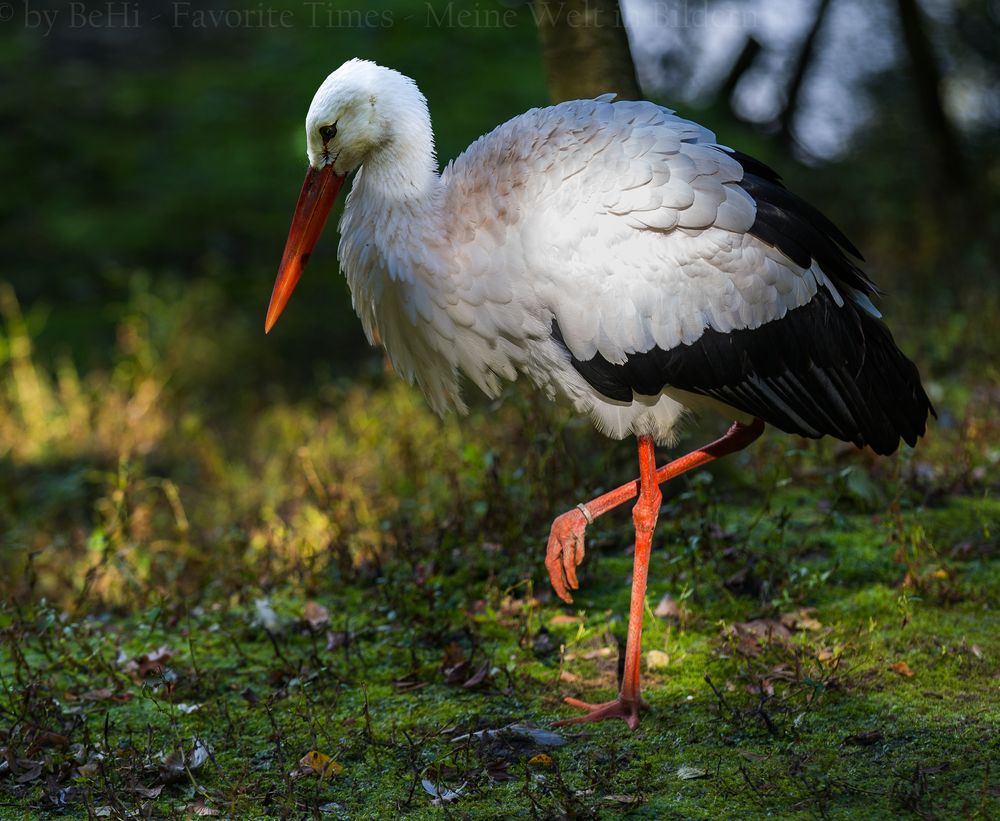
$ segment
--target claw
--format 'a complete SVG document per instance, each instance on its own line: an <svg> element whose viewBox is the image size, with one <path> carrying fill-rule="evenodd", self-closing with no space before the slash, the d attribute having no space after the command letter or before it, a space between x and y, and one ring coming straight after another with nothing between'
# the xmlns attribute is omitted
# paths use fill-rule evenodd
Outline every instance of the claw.
<svg viewBox="0 0 1000 821"><path fill-rule="evenodd" d="M575 568L583 561L585 553L584 534L587 524L586 518L579 509L573 509L557 517L552 525L546 551L545 563L553 589L559 598L568 603L573 601L569 589L576 590L579 586Z"/></svg>
<svg viewBox="0 0 1000 821"><path fill-rule="evenodd" d="M553 727L600 721L618 718L626 722L632 732L640 725L640 709L648 709L647 704L640 698L628 698L619 694L614 700L599 704L594 704L568 697L564 699L567 704L587 712L583 715L557 721L552 723Z"/></svg>

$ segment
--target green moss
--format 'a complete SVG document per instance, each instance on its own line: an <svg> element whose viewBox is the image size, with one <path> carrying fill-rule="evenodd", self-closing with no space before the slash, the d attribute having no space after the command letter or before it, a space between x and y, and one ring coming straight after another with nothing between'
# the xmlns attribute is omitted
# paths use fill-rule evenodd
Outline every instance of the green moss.
<svg viewBox="0 0 1000 821"><path fill-rule="evenodd" d="M19 653L2 667L7 715L31 715L106 758L106 777L75 778L69 806L111 806L114 814L144 803L131 789L155 782L160 755L204 741L213 755L185 781L167 786L152 805L158 817L170 817L199 796L235 817L280 817L322 807L334 817L383 818L390 811L414 818L440 817L421 779L462 791L454 810L477 818L559 815L670 818L766 817L893 818L902 815L989 817L997 811L1000 625L978 592L995 582L974 575L980 561L950 562L949 571L968 597L911 596L901 611L901 565L885 558L885 527L865 514L849 514L836 528L811 527L804 543L757 544L750 510L723 506L718 515L735 537L805 568L834 568L826 584L809 588L793 605L810 607L819 624L745 654L722 636L721 625L780 611L769 601L725 594L714 583L721 566L679 570L661 544L653 569L650 602L683 579L696 587L683 627L648 615L643 648L666 651L671 662L644 677L651 709L636 734L615 723L562 729L566 745L549 749L551 769L526 763L541 747L528 743L451 742L466 732L571 715L558 701L565 694L601 699L614 693L614 654L587 656L623 629L628 558L595 549L578 609L513 599L481 582L458 593L440 576L426 596L384 589L379 578L350 587L330 587L319 598L331 612L331 632L350 631L352 640L327 650L327 636L301 626L305 600L288 586L273 590L269 600L282 625L270 639L250 603L218 602L185 613L166 605L123 619L70 621L43 607L4 615L4 640ZM981 527L982 506L959 501L934 510L906 513L904 525L923 528L938 544L966 538ZM468 658L467 679L484 663L492 672L481 689L446 684L441 668L446 646L454 642ZM301 757L312 748L330 755L345 769L334 778L290 777ZM166 675L129 673L122 662L165 645L172 649ZM16 787L4 780L23 817L49 817L43 787ZM553 652L536 653L538 630L548 625ZM129 700L118 703L92 695L102 686ZM550 623L566 610L584 616L578 623ZM462 613L479 599L493 601L471 619ZM66 751L45 752L46 766L57 767ZM891 670L905 660L912 678ZM697 778L680 778L679 768L692 768Z"/></svg>

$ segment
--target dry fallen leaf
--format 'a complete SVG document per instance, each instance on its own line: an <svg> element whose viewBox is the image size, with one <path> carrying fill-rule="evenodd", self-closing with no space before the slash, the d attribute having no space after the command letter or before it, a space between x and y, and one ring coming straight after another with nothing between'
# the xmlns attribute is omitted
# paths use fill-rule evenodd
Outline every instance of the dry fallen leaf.
<svg viewBox="0 0 1000 821"><path fill-rule="evenodd" d="M641 799L638 796L626 794L616 794L604 796L603 800L616 803L630 805L639 803Z"/></svg>
<svg viewBox="0 0 1000 821"><path fill-rule="evenodd" d="M428 686L430 682L424 681L420 681L415 674L411 674L406 677L392 681L392 683L395 689L400 692L407 692Z"/></svg>
<svg viewBox="0 0 1000 821"><path fill-rule="evenodd" d="M308 753L299 760L299 766L305 770L311 772L318 774L322 778L332 777L341 774L344 768L329 756L318 751L313 750Z"/></svg>
<svg viewBox="0 0 1000 821"><path fill-rule="evenodd" d="M198 800L187 806L184 811L200 817L222 816L222 812L216 809L210 808L206 806L203 799Z"/></svg>
<svg viewBox="0 0 1000 821"><path fill-rule="evenodd" d="M42 763L32 763L29 769L20 775L16 777L15 782L18 784L22 784L29 783L36 780L42 776Z"/></svg>
<svg viewBox="0 0 1000 821"><path fill-rule="evenodd" d="M566 614L558 614L549 620L549 625L559 625L578 624L584 621L581 616L574 616Z"/></svg>
<svg viewBox="0 0 1000 821"><path fill-rule="evenodd" d="M39 731L26 750L26 757L33 758L42 748L51 747L68 748L70 744L69 738L63 735L49 731Z"/></svg>
<svg viewBox="0 0 1000 821"><path fill-rule="evenodd" d="M160 776L164 783L172 783L181 779L187 770L193 771L199 768L208 760L210 753L206 745L200 741L196 740L195 745L190 754L186 754L182 751L176 750L165 756L160 769Z"/></svg>
<svg viewBox="0 0 1000 821"><path fill-rule="evenodd" d="M738 754L750 761L758 762L767 760L768 756L757 753L747 750L737 750Z"/></svg>
<svg viewBox="0 0 1000 821"><path fill-rule="evenodd" d="M821 648L816 654L817 661L829 665L831 665L839 662L840 656L835 654L833 650L829 648Z"/></svg>
<svg viewBox="0 0 1000 821"><path fill-rule="evenodd" d="M670 594L665 594L657 605L654 611L654 615L659 618L669 619L678 621L682 618L683 608Z"/></svg>
<svg viewBox="0 0 1000 821"><path fill-rule="evenodd" d="M915 674L906 661L900 661L891 665L890 669L894 672L903 677L912 678Z"/></svg>
<svg viewBox="0 0 1000 821"><path fill-rule="evenodd" d="M749 694L758 695L773 696L775 692L773 680L765 679L761 679L757 681L746 685L746 690Z"/></svg>
<svg viewBox="0 0 1000 821"><path fill-rule="evenodd" d="M446 683L454 685L462 684L468 679L469 663L461 646L452 641L446 648L441 664L441 668Z"/></svg>
<svg viewBox="0 0 1000 821"><path fill-rule="evenodd" d="M306 604L303 613L303 621L312 631L317 632L325 628L329 623L329 613L326 608L314 601L309 600Z"/></svg>
<svg viewBox="0 0 1000 821"><path fill-rule="evenodd" d="M467 689L472 689L488 682L490 671L490 664L488 661L483 663L477 671L463 683L463 687Z"/></svg>
<svg viewBox="0 0 1000 821"><path fill-rule="evenodd" d="M100 771L100 760L95 758L80 765L77 769L77 774L82 778L92 778L98 775Z"/></svg>
<svg viewBox="0 0 1000 821"><path fill-rule="evenodd" d="M161 674L165 671L167 662L176 654L170 647L164 645L149 653L140 655L127 662L124 668L126 672L133 674L140 679L152 674Z"/></svg>
<svg viewBox="0 0 1000 821"><path fill-rule="evenodd" d="M553 768L554 762L550 755L543 753L538 753L529 758L527 762L529 766L538 767L549 769Z"/></svg>
<svg viewBox="0 0 1000 821"><path fill-rule="evenodd" d="M809 607L804 607L789 613L781 615L780 619L783 624L790 629L795 630L799 630L814 631L822 629L822 624L812 615L815 611L815 608Z"/></svg>
<svg viewBox="0 0 1000 821"><path fill-rule="evenodd" d="M502 761L495 761L487 766L485 771L487 776L492 780L498 782L502 782L515 780L515 776L509 772L509 767L512 762Z"/></svg>
<svg viewBox="0 0 1000 821"><path fill-rule="evenodd" d="M542 603L540 599L534 597L527 599L505 597L499 604L500 623L512 623L528 612L540 606Z"/></svg>
<svg viewBox="0 0 1000 821"><path fill-rule="evenodd" d="M668 667L670 663L670 658L667 653L659 650L649 650L646 655L646 662L647 668L651 670L662 669Z"/></svg>
<svg viewBox="0 0 1000 821"><path fill-rule="evenodd" d="M761 618L733 624L724 631L725 637L736 639L736 649L741 655L753 657L759 655L763 646L771 641L786 643L791 639L791 630L781 620Z"/></svg>

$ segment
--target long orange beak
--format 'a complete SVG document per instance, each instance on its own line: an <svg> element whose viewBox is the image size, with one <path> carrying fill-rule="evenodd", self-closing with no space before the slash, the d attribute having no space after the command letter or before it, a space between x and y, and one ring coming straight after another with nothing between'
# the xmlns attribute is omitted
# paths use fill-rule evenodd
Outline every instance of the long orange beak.
<svg viewBox="0 0 1000 821"><path fill-rule="evenodd" d="M309 166L296 206L279 270L272 293L265 321L265 334L270 331L283 311L322 232L330 211L345 178L334 173L332 165L328 165L319 170Z"/></svg>

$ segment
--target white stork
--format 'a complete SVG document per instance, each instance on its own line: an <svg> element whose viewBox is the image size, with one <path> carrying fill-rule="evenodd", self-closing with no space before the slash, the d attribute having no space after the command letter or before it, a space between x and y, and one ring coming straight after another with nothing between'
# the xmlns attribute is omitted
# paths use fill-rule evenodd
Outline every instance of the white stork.
<svg viewBox="0 0 1000 821"><path fill-rule="evenodd" d="M397 373L420 387L434 411L465 410L458 379L461 372L491 398L522 372L550 397L567 402L611 438L638 437L639 479L568 511L553 521L545 563L555 592L568 603L584 553L584 530L596 517L639 495L633 511L636 540L625 670L618 698L597 706L567 698L586 713L559 723L621 718L633 729L639 725L640 642L649 554L664 481L753 442L767 424L811 439L829 435L886 455L922 436L931 407L914 365L900 352L870 299L877 289L855 263L861 254L829 220L784 187L776 173L760 162L716 143L712 132L651 102L614 101L614 94L529 110L480 138L439 175L427 102L411 78L371 62L352 59L330 75L317 90L305 120L308 166L264 325L269 332L286 304L347 175L356 174L340 225L339 260L369 341L381 340ZM657 469L653 444L672 445L687 413L714 410L733 422L727 433L711 444Z"/></svg>

